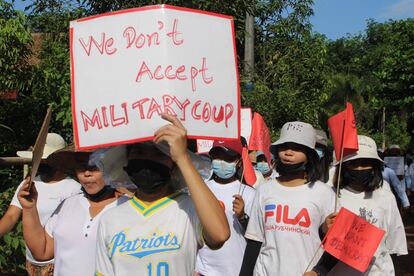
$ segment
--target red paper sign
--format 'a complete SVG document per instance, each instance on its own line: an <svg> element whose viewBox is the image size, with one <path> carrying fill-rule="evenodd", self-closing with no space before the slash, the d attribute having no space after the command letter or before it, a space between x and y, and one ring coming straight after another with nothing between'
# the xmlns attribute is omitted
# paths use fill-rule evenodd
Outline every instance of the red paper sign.
<svg viewBox="0 0 414 276"><path fill-rule="evenodd" d="M357 131L355 119L353 109L351 103L347 102L345 110L333 116L328 119L328 124L334 146L335 154L337 160L340 160L341 156L341 152L342 146L344 150L343 156L350 154L358 150L358 146Z"/></svg>
<svg viewBox="0 0 414 276"><path fill-rule="evenodd" d="M255 174L254 169L250 160L248 153L248 149L244 147L242 152L243 168L243 177L246 183L251 186L255 184L257 179Z"/></svg>
<svg viewBox="0 0 414 276"><path fill-rule="evenodd" d="M253 117L252 124L252 130L249 143L249 150L258 150L262 151L265 155L268 163L270 164L271 158L269 148L271 144L270 136L268 128L263 118L260 114L255 112Z"/></svg>
<svg viewBox="0 0 414 276"><path fill-rule="evenodd" d="M381 241L385 232L381 229L369 223L345 208L341 208L334 224L327 234L324 240L324 249L329 253L338 259L350 266L361 272L365 272L370 264L371 260Z"/></svg>

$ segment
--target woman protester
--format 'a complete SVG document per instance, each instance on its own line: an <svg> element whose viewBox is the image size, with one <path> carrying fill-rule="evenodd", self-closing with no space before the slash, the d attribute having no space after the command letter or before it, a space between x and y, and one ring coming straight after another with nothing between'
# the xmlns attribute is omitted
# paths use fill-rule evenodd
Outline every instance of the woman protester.
<svg viewBox="0 0 414 276"><path fill-rule="evenodd" d="M299 122L288 122L282 126L280 138L269 149L276 158L276 170L280 177L262 184L257 190L245 236L247 240L247 244L240 273L241 276L262 275L272 275L295 276L303 274L313 255L321 243L319 232L326 233L331 223L331 219L326 217L334 210L335 194L329 186L319 181L318 156L315 150L315 130L310 124Z"/></svg>
<svg viewBox="0 0 414 276"><path fill-rule="evenodd" d="M377 152L377 147L373 139L366 136L358 135L358 142L359 148L357 152L344 157L339 185L340 193L339 201L341 205L372 224L385 231L385 234L371 261L367 271L362 273L343 263L327 253L326 252L314 268L312 272L308 272L304 275L326 275L329 271L329 275L344 275L348 276L367 275L396 275L390 254L407 255L407 245L404 227L397 205L395 197L389 189L382 187L383 183L382 171L383 163ZM335 179L338 178L339 169L337 168ZM337 186L337 180L333 184Z"/></svg>
<svg viewBox="0 0 414 276"><path fill-rule="evenodd" d="M44 226L47 221L62 201L70 196L81 193L79 183L69 177L63 172L56 168L55 163L51 162L51 158L57 150L64 148L66 144L64 140L59 134L53 133L48 133L45 146L43 152L41 162L38 169L38 174L34 180L39 192L40 199L37 203L37 209L41 225ZM18 193L24 182L22 182L17 189L8 209L4 215L0 220L0 238L11 231L20 219L22 212L22 207L18 199ZM29 276L35 275L46 276L53 275L54 262L53 258L41 261L34 258L31 252L26 245L26 269ZM33 151L18 151L17 156L31 159L33 155Z"/></svg>
<svg viewBox="0 0 414 276"><path fill-rule="evenodd" d="M98 167L100 154L96 154L89 152L75 152L72 146L57 152L53 155L54 162L59 164L76 177L82 187L82 193L71 197L63 201L47 222L44 229L40 221L36 205L38 198L35 182L33 189L29 192L30 178L25 180L18 194L18 198L23 209L23 232L25 241L36 260L48 260L55 257L54 275L64 276L69 275L93 275L95 264L96 236L98 223L102 214L108 210L125 202L128 198L120 195L117 191L105 183L102 173Z"/></svg>
<svg viewBox="0 0 414 276"><path fill-rule="evenodd" d="M96 275L112 276L117 275L173 275L192 275L194 271L197 250L205 244L212 248L220 248L229 237L229 228L226 217L218 201L207 187L192 163L186 144L186 131L179 119L163 113L162 117L171 123L161 128L155 132L154 141L135 144L128 147L128 163L125 169L131 179L139 189L129 202L109 211L102 216L100 224L97 245ZM179 170L190 195L180 190L178 186L173 184L173 176Z"/></svg>

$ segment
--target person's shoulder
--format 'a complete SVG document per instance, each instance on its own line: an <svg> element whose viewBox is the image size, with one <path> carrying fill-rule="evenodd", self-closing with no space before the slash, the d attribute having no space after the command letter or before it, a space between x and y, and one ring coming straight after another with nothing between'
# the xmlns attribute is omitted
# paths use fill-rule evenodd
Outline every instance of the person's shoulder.
<svg viewBox="0 0 414 276"><path fill-rule="evenodd" d="M318 191L319 192L330 194L335 193L334 191L334 187L328 184L318 180L310 184L308 184L310 188Z"/></svg>

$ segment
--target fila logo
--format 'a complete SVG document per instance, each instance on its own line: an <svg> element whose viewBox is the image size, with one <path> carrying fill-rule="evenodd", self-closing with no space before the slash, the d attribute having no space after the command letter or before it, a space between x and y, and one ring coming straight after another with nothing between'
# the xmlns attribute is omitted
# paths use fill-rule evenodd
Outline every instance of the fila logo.
<svg viewBox="0 0 414 276"><path fill-rule="evenodd" d="M302 210L293 217L292 215L290 218L289 210L289 206L287 205L284 206L279 204L278 205L272 204L267 204L269 205L265 205L265 222L267 222L269 218L270 219L274 218L277 223L283 222L284 224L297 225L301 226L302 227L309 227L311 224L310 217L307 209L306 208L302 208Z"/></svg>

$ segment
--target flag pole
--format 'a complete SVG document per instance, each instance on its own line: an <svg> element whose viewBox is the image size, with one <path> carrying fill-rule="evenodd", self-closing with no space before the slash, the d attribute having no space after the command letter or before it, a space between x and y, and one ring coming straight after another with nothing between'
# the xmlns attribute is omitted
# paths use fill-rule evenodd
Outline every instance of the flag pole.
<svg viewBox="0 0 414 276"><path fill-rule="evenodd" d="M339 189L340 191L339 186L341 175L343 159L344 147L345 128L346 120L347 119L345 115L345 118L343 122L342 128L341 147L340 159L339 164L339 168L337 182L336 188L335 207L334 212L337 212L338 207Z"/></svg>
<svg viewBox="0 0 414 276"><path fill-rule="evenodd" d="M243 167L242 174L241 176L239 189L238 194L240 195L242 184L243 179L245 170L245 166L243 162L243 166L241 167ZM242 159L243 161L243 156Z"/></svg>

